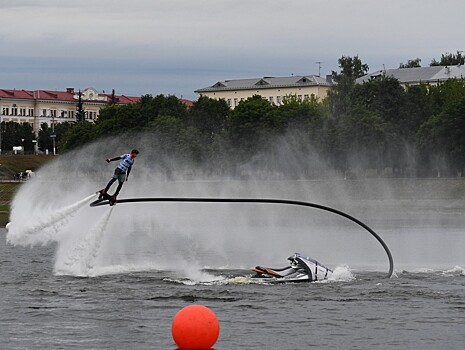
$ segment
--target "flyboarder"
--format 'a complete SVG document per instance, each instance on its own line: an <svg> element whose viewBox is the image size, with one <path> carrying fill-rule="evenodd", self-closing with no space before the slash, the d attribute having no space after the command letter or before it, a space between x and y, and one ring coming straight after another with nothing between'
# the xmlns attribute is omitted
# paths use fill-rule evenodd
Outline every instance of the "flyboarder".
<svg viewBox="0 0 465 350"><path fill-rule="evenodd" d="M110 180L105 188L99 191L99 200L108 199L110 203L110 205L114 205L116 203L117 197L125 181L127 181L136 157L139 153L138 149L133 149L130 154L124 154L118 157L110 159L106 159L107 164L113 161L120 161L114 172L113 176ZM118 186L114 194L111 196L107 193L112 185L118 179Z"/></svg>

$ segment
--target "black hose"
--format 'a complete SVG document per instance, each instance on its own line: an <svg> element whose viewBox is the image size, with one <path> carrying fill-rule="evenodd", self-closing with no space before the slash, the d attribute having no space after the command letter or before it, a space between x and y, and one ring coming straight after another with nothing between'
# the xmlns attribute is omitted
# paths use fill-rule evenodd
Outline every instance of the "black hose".
<svg viewBox="0 0 465 350"><path fill-rule="evenodd" d="M389 270L387 276L388 278L392 277L394 264L391 253L388 247L378 234L365 224L354 217L348 214L333 208L318 204L301 201L277 199L267 199L245 198L184 198L156 197L154 198L130 198L117 200L116 203L156 202L187 202L232 203L257 203L280 204L295 205L315 208L334 213L344 217L356 223L362 227L378 240L384 249L388 257L389 263ZM91 207L101 206L110 204L108 201L95 201L90 204Z"/></svg>

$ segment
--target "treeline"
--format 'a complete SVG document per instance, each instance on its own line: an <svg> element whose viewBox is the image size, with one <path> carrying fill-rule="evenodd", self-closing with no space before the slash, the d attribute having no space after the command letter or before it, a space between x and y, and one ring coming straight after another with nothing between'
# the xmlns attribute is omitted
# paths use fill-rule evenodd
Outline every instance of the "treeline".
<svg viewBox="0 0 465 350"><path fill-rule="evenodd" d="M111 105L101 110L98 121L94 124L83 121L72 125L62 125L63 130L57 133L58 148L62 153L102 137L130 138L143 132L151 137L143 153L152 155L167 172L179 169L197 169L214 174L240 176L252 174L270 177L307 178L337 175L342 176L463 176L465 164L465 80L452 79L434 86L425 84L404 88L393 78L383 77L360 84L355 84L355 79L367 73L368 67L357 57L343 57L339 59L340 72L333 72L334 84L327 98L322 101L312 98L301 101L290 95L281 106L273 105L258 95L241 102L234 110L229 109L225 101L201 97L189 108L174 96L143 96L139 103L127 105ZM50 147L49 131L43 126L45 138L39 139L39 147Z"/></svg>

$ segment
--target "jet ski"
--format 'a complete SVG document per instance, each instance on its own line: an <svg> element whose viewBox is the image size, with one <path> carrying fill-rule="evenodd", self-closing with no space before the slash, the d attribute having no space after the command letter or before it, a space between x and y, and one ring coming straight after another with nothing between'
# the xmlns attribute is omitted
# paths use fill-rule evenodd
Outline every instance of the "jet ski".
<svg viewBox="0 0 465 350"><path fill-rule="evenodd" d="M258 266L251 270L257 273L251 277L257 279L261 281L269 283L282 282L312 282L327 279L332 274L332 270L331 270L312 258L303 256L299 253L295 253L287 259L291 262L288 266L281 268L273 268Z"/></svg>

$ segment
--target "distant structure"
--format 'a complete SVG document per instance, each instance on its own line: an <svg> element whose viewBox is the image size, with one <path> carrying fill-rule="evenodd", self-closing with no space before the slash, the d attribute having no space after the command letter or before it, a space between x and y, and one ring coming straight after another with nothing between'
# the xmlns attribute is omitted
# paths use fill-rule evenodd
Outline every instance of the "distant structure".
<svg viewBox="0 0 465 350"><path fill-rule="evenodd" d="M0 113L1 121L9 122L30 123L35 131L40 130L40 125L44 122L48 124L63 122L76 122L76 110L79 97L79 93L72 88L67 88L66 91L36 90L10 90L0 89ZM121 96L111 96L113 94L99 93L93 88L87 88L81 91L81 97L85 114L85 119L89 121L95 121L98 117L100 109L108 105L113 99L115 104L126 104L138 102L140 97L120 95Z"/></svg>
<svg viewBox="0 0 465 350"><path fill-rule="evenodd" d="M281 105L285 99L292 95L301 100L307 99L313 96L321 99L326 97L331 84L330 75L326 79L315 75L308 75L304 76L270 77L243 79L219 81L211 86L199 89L195 91L198 95L216 99L224 99L230 107L234 109L240 102L254 95L260 95L272 104Z"/></svg>
<svg viewBox="0 0 465 350"><path fill-rule="evenodd" d="M458 66L439 66L421 67L409 68L385 69L370 73L357 79L355 83L361 83L375 79L378 79L382 77L392 77L398 80L404 88L411 85L417 85L421 83L427 83L431 85L434 85L452 78L461 79L465 78L465 66L460 65Z"/></svg>
<svg viewBox="0 0 465 350"><path fill-rule="evenodd" d="M52 123L69 122L75 122L79 93L73 88L67 88L66 91L36 90L10 90L0 89L0 121L24 123L30 123L34 131L38 131L42 123L46 123L51 126ZM85 115L85 120L93 122L98 119L100 110L112 103L119 105L135 103L140 102L140 97L136 96L116 95L105 93L98 93L96 89L90 87L81 91L81 98ZM180 99L188 107L192 105L192 101Z"/></svg>

